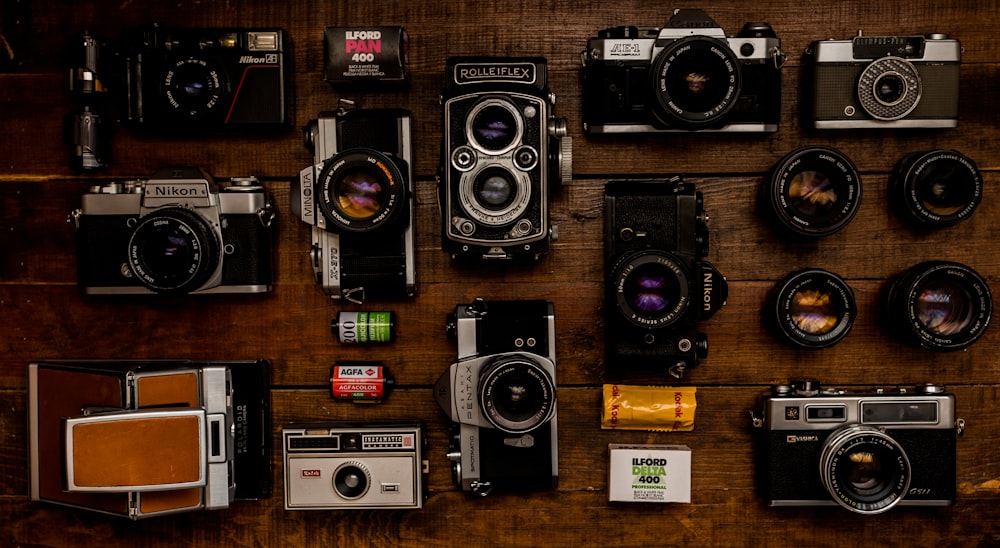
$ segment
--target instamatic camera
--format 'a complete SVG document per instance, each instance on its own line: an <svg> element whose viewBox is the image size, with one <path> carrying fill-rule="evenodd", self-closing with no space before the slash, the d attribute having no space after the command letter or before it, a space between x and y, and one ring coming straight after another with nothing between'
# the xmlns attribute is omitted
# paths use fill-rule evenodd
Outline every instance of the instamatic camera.
<svg viewBox="0 0 1000 548"><path fill-rule="evenodd" d="M698 359L708 354L708 338L696 329L697 322L712 317L725 303L729 288L722 274L702 258L708 254L708 233L702 195L694 186L676 177L665 181L610 181L605 188L605 296L606 362L610 369L664 369L679 379L685 370L696 365Z"/></svg>
<svg viewBox="0 0 1000 548"><path fill-rule="evenodd" d="M959 42L940 33L923 36L864 36L860 35L848 40L824 40L814 42L806 52L805 64L810 72L807 83L811 88L811 102L804 102L809 108L807 115L815 128L950 128L958 125L958 100L961 47Z"/></svg>
<svg viewBox="0 0 1000 548"><path fill-rule="evenodd" d="M458 339L458 361L449 367L435 385L435 395L440 406L453 422L448 457L452 461L454 482L464 490L485 496L494 490L523 491L556 487L558 479L558 458L556 408L554 307L547 301L485 301L477 298L472 304L458 306L453 317L449 318L449 330Z"/></svg>
<svg viewBox="0 0 1000 548"><path fill-rule="evenodd" d="M548 250L550 241L556 237L556 227L550 226L548 208L549 193L553 185L571 180L571 138L567 136L566 121L553 115L555 96L548 91L546 60L539 58L462 57L448 59L443 101L444 131L439 187L443 229L443 249L454 256L470 256L488 258L538 257Z"/></svg>
<svg viewBox="0 0 1000 548"><path fill-rule="evenodd" d="M343 298L360 304L368 296L401 298L413 295L415 291L414 216L411 127L412 119L408 111L396 109L341 110L334 112L324 112L304 128L306 147L314 154L315 164L303 169L291 189L293 212L312 228L311 260L317 283L333 298Z"/></svg>
<svg viewBox="0 0 1000 548"><path fill-rule="evenodd" d="M270 291L271 282L271 231L274 209L264 188L254 177L234 178L229 185L220 189L210 175L198 168L162 168L149 179L119 182L93 187L82 197L82 206L71 213L70 218L76 229L78 282L87 294L197 293L258 293Z"/></svg>
<svg viewBox="0 0 1000 548"><path fill-rule="evenodd" d="M914 388L880 389L865 393L821 388L817 381L797 381L789 385L774 386L769 394L762 398L761 415L755 417L755 425L761 428L758 469L761 493L771 506L796 506L837 505L862 514L878 514L896 506L943 506L954 504L956 485L956 439L964 427L964 421L955 417L955 399L940 386L929 384Z"/></svg>
<svg viewBox="0 0 1000 548"><path fill-rule="evenodd" d="M780 69L786 58L780 49L780 41L768 23L746 23L737 36L727 37L720 26L701 9L677 9L664 28L627 26L605 29L589 40L583 55L584 75L583 105L584 129L590 133L629 133L696 130L735 132L774 132L778 129L780 114Z"/></svg>

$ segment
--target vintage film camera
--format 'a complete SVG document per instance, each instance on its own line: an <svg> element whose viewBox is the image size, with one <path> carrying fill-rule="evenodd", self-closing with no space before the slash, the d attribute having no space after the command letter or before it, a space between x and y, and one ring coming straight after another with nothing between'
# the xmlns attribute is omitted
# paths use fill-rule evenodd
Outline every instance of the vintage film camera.
<svg viewBox="0 0 1000 548"><path fill-rule="evenodd" d="M425 490L428 462L423 458L424 438L422 428L415 424L360 424L340 422L321 423L293 423L282 429L284 465L285 510L358 509L397 509L422 508L426 495Z"/></svg>
<svg viewBox="0 0 1000 548"><path fill-rule="evenodd" d="M167 132L222 130L278 131L287 129L287 81L286 38L283 30L271 28L254 29L236 28L171 29L155 26L147 29L131 29L123 33L120 47L124 65L125 93L119 94L126 104L126 122L138 128Z"/></svg>
<svg viewBox="0 0 1000 548"><path fill-rule="evenodd" d="M828 39L814 42L806 52L804 63L807 69L806 83L811 89L803 103L807 107L806 118L816 128L952 128L958 125L958 102L961 44L941 33L924 36L864 36L860 34L849 40Z"/></svg>
<svg viewBox="0 0 1000 548"><path fill-rule="evenodd" d="M315 163L301 171L291 190L293 212L312 228L311 261L317 282L331 298L361 303L368 296L401 298L415 294L415 272L412 126L411 113L400 109L341 110L322 113L303 128L306 148L314 153Z"/></svg>
<svg viewBox="0 0 1000 548"><path fill-rule="evenodd" d="M761 415L754 417L754 424L760 429L758 473L761 493L771 506L796 506L837 505L862 514L878 514L896 506L944 506L954 504L956 488L956 441L965 424L955 416L955 398L940 386L931 384L891 390L877 389L871 392L848 392L842 389L822 389L817 381L795 381L790 385L777 385L761 400Z"/></svg>
<svg viewBox="0 0 1000 548"><path fill-rule="evenodd" d="M195 510L227 508L235 499L258 499L271 494L269 364L265 361L226 361L200 362L178 361L73 360L32 362L28 367L28 386L30 499L97 511L136 519Z"/></svg>
<svg viewBox="0 0 1000 548"><path fill-rule="evenodd" d="M550 225L548 206L550 190L571 180L571 138L567 136L566 121L553 115L555 97L548 89L546 60L542 58L458 57L447 60L445 86L442 98L444 117L444 135L439 173L439 203L442 215L443 249L454 257L460 256L507 259L521 257L536 259L548 250L550 241L557 238L557 228Z"/></svg>
<svg viewBox="0 0 1000 548"><path fill-rule="evenodd" d="M696 329L697 323L714 315L725 303L729 287L722 274L703 258L708 254L708 232L702 194L678 177L663 181L610 181L605 188L605 330L606 362L609 372L636 369L664 369L678 379L708 353L707 337Z"/></svg>
<svg viewBox="0 0 1000 548"><path fill-rule="evenodd" d="M82 198L82 206L69 215L76 230L78 283L87 294L210 293L262 293L270 290L272 279L271 237L274 209L264 188L254 177L234 178L228 186L220 188L211 176L197 167L162 168L148 179L112 183L93 187Z"/></svg>
<svg viewBox="0 0 1000 548"><path fill-rule="evenodd" d="M627 26L605 29L589 40L582 56L584 69L583 110L585 131L589 133L632 133L674 131L777 132L780 118L780 70L787 57L780 51L780 41L768 23L748 22L736 36L727 37L721 27L700 9L677 9L664 28Z"/></svg>
<svg viewBox="0 0 1000 548"><path fill-rule="evenodd" d="M472 304L458 306L448 325L449 330L458 340L458 360L445 371L436 384L434 397L452 422L448 458L452 461L453 481L464 490L484 497L494 490L525 491L555 487L558 482L558 455L556 409L554 308L552 303L544 301L486 301L477 298Z"/></svg>

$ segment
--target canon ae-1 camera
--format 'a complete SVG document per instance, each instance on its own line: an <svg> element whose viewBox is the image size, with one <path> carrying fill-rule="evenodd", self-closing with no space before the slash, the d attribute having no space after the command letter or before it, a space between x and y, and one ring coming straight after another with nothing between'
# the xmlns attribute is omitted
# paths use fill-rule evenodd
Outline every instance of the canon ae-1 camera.
<svg viewBox="0 0 1000 548"><path fill-rule="evenodd" d="M698 359L707 355L708 343L706 335L697 330L697 323L714 315L725 303L729 287L722 274L703 258L708 254L708 229L702 194L679 177L663 181L610 181L605 188L605 340L608 371L638 369L660 369L680 378L685 370L696 365Z"/></svg>
<svg viewBox="0 0 1000 548"><path fill-rule="evenodd" d="M844 40L823 40L814 42L806 52L807 84L811 89L810 98L802 103L807 106L806 118L817 128L952 128L958 125L958 102L961 44L941 33L924 36L863 36L859 33L855 38Z"/></svg>
<svg viewBox="0 0 1000 548"><path fill-rule="evenodd" d="M722 28L701 9L677 9L664 28L627 26L605 29L589 40L582 56L584 68L583 110L585 131L592 133L629 133L675 131L776 132L780 117L780 70L787 57L780 51L780 41L768 23L748 21L737 35L727 37Z"/></svg>
<svg viewBox="0 0 1000 548"><path fill-rule="evenodd" d="M544 58L460 57L447 60L446 83L442 97L444 134L439 179L439 203L442 215L443 249L454 256L510 259L518 257L537 259L557 236L556 227L550 225L548 204L551 188L571 180L571 138L567 136L566 120L553 115L555 96L548 91L547 64Z"/></svg>
<svg viewBox="0 0 1000 548"><path fill-rule="evenodd" d="M282 429L284 465L285 510L358 509L398 509L421 508L426 497L425 488L428 463L423 456L425 441L421 427L416 424L361 424L343 422L293 423Z"/></svg>
<svg viewBox="0 0 1000 548"><path fill-rule="evenodd" d="M758 467L761 494L771 506L798 506L837 505L862 514L878 514L896 506L942 506L954 504L956 489L956 441L965 424L955 416L955 398L938 385L928 384L913 388L877 389L870 392L849 392L842 389L822 389L817 381L795 381L790 385L776 385L761 401L760 415L754 415L754 424L760 428Z"/></svg>
<svg viewBox="0 0 1000 548"><path fill-rule="evenodd" d="M452 422L448 457L452 462L454 483L464 490L484 497L495 490L518 491L536 490L555 487L558 481L558 455L556 409L554 308L552 303L544 301L485 301L477 298L473 303L458 306L453 316L449 316L448 329L458 340L458 361L447 368L436 384L434 397Z"/></svg>
<svg viewBox="0 0 1000 548"><path fill-rule="evenodd" d="M264 188L254 177L234 178L229 185L220 188L211 176L199 167L162 168L149 179L117 182L91 188L82 198L82 207L71 212L70 219L76 230L78 284L89 294L198 293L259 293L269 291L272 281L271 237L274 209Z"/></svg>
<svg viewBox="0 0 1000 548"><path fill-rule="evenodd" d="M292 209L299 218L312 227L311 261L317 282L330 297L360 303L370 296L396 298L412 296L415 291L414 210L412 161L412 118L410 112L399 109L365 109L351 110L344 108L334 112L323 112L304 128L305 145L314 155L315 163L301 171L291 190Z"/></svg>

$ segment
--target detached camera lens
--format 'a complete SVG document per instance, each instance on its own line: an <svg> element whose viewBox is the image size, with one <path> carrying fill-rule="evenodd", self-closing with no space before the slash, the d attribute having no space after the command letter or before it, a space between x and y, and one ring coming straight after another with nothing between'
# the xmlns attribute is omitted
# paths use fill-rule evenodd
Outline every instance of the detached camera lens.
<svg viewBox="0 0 1000 548"><path fill-rule="evenodd" d="M951 226L970 217L981 202L983 187L983 179L975 163L970 159L955 151L935 150L908 155L900 164L890 190L890 202L909 220L920 226L935 227Z"/></svg>
<svg viewBox="0 0 1000 548"><path fill-rule="evenodd" d="M779 227L798 237L812 238L825 236L839 231L849 223L857 212L860 203L862 188L859 174L853 163L841 152L833 148L818 146L808 146L792 151L775 164L765 180L762 201L767 212Z"/></svg>
<svg viewBox="0 0 1000 548"><path fill-rule="evenodd" d="M819 269L809 269L791 273L774 288L766 310L768 323L779 337L797 347L811 349L825 348L834 345L850 332L857 314L856 302L852 291L845 281L834 273Z"/></svg>

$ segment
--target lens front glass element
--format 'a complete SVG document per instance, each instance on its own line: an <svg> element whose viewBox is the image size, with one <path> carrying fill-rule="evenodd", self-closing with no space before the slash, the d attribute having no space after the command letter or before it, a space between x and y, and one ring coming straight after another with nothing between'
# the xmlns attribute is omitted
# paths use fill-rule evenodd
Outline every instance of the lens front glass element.
<svg viewBox="0 0 1000 548"><path fill-rule="evenodd" d="M774 166L765 180L764 190L766 197L765 204L769 207L775 221L796 236L817 237L831 234L845 227L857 212L861 195L860 176L853 164L843 153L832 148L815 146L799 148L786 155Z"/></svg>
<svg viewBox="0 0 1000 548"><path fill-rule="evenodd" d="M902 161L896 174L890 196L894 204L913 221L926 226L950 226L969 217L978 206L982 199L983 183L982 175L973 161L956 151L936 150L928 152L912 154Z"/></svg>
<svg viewBox="0 0 1000 548"><path fill-rule="evenodd" d="M680 301L680 292L679 281L673 271L657 263L647 263L638 267L629 274L625 282L625 298L637 312L653 317L659 316L671 310Z"/></svg>
<svg viewBox="0 0 1000 548"><path fill-rule="evenodd" d="M142 217L129 239L127 254L130 270L142 284L157 292L188 292L198 289L210 279L220 264L221 256L219 237L204 217L185 208L172 207L159 210Z"/></svg>
<svg viewBox="0 0 1000 548"><path fill-rule="evenodd" d="M350 218L359 220L371 218L383 209L387 196L385 176L367 167L357 167L343 173L336 185L335 189L337 206L344 214Z"/></svg>
<svg viewBox="0 0 1000 548"><path fill-rule="evenodd" d="M359 463L350 462L341 465L334 473L333 484L335 490L342 498L353 500L361 497L368 492L370 484L369 476L363 465Z"/></svg>
<svg viewBox="0 0 1000 548"><path fill-rule="evenodd" d="M707 49L691 49L676 58L667 71L665 81L670 96L678 107L687 112L707 112L716 108L726 100L731 92L730 69L726 65L724 59Z"/></svg>
<svg viewBox="0 0 1000 548"><path fill-rule="evenodd" d="M197 115L215 108L220 102L220 96L223 92L219 74L210 64L202 60L192 58L179 61L164 76L162 84L162 93L166 94L166 104L182 114L191 115Z"/></svg>
<svg viewBox="0 0 1000 548"><path fill-rule="evenodd" d="M549 374L532 358L525 356L515 356L499 360L483 369L479 390L482 407L488 419L502 430L513 432L524 432L534 429L549 419L554 409L555 397L555 387Z"/></svg>
<svg viewBox="0 0 1000 548"><path fill-rule="evenodd" d="M471 114L470 127L472 139L487 151L494 152L504 151L510 148L519 137L520 130L519 121L511 105L496 100L477 109Z"/></svg>
<svg viewBox="0 0 1000 548"><path fill-rule="evenodd" d="M769 325L775 325L779 336L796 346L806 348L825 348L838 342L850 332L857 313L857 308L853 292L844 280L836 274L820 269L805 269L790 274L778 284L769 299L768 314Z"/></svg>
<svg viewBox="0 0 1000 548"><path fill-rule="evenodd" d="M910 481L910 463L905 451L891 436L875 428L864 426L852 426L832 434L823 445L819 465L820 473L824 486L836 502L842 506L858 513L873 514L884 512L900 501L907 493Z"/></svg>
<svg viewBox="0 0 1000 548"><path fill-rule="evenodd" d="M930 279L921 287L915 303L918 321L929 331L938 335L947 336L953 336L965 330L971 322L973 317L973 297L965 287L951 280L945 279Z"/></svg>

